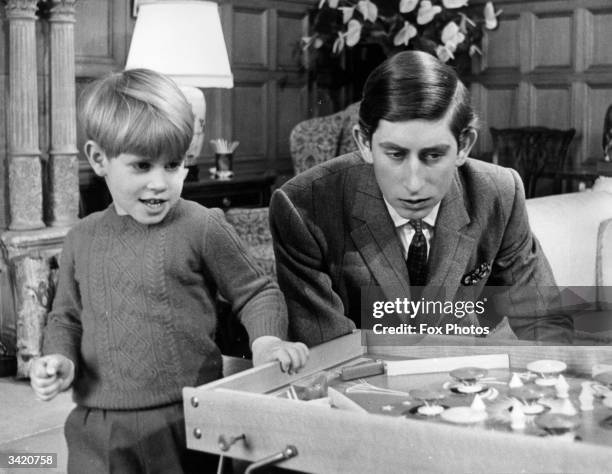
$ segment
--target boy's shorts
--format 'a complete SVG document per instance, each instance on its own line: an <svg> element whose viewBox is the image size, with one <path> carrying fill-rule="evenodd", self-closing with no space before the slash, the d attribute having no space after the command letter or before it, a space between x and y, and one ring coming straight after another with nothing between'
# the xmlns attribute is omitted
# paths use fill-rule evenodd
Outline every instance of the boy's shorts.
<svg viewBox="0 0 612 474"><path fill-rule="evenodd" d="M65 435L68 447L68 473L78 474L113 473L201 473L216 472L218 456L186 449L184 417L182 402L152 409L132 410L113 410L95 409L77 406L69 415L65 424Z"/></svg>

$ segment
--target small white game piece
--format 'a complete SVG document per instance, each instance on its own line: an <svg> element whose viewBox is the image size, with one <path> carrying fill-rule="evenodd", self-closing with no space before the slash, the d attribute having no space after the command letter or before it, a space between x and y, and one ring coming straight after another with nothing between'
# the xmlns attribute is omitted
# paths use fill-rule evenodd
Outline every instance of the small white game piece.
<svg viewBox="0 0 612 474"><path fill-rule="evenodd" d="M562 374L560 374L557 379L555 385L556 393L557 397L561 399L565 399L569 398L569 385L566 380Z"/></svg>
<svg viewBox="0 0 612 474"><path fill-rule="evenodd" d="M590 411L594 409L593 402L594 397L594 393L591 387L590 383L583 383L581 391L578 398L580 405L580 411Z"/></svg>
<svg viewBox="0 0 612 474"><path fill-rule="evenodd" d="M523 383L518 373L514 372L512 377L508 385L509 388L515 388L523 386Z"/></svg>
<svg viewBox="0 0 612 474"><path fill-rule="evenodd" d="M574 416L578 413L576 409L572 403L569 399L565 399L559 411L559 413L570 416Z"/></svg>
<svg viewBox="0 0 612 474"><path fill-rule="evenodd" d="M391 405L385 405L381 407L382 411L392 411L394 407Z"/></svg>
<svg viewBox="0 0 612 474"><path fill-rule="evenodd" d="M516 431L525 429L526 425L526 417L523 408L522 404L516 400L514 400L512 405L512 409L510 417L511 421L511 428Z"/></svg>
<svg viewBox="0 0 612 474"><path fill-rule="evenodd" d="M479 394L476 394L470 407L474 410L479 411L486 411L486 406L481 397Z"/></svg>
<svg viewBox="0 0 612 474"><path fill-rule="evenodd" d="M472 424L481 422L487 419L487 413L482 411L477 411L465 406L458 407L453 407L446 410L441 413L441 418L446 421L459 424Z"/></svg>

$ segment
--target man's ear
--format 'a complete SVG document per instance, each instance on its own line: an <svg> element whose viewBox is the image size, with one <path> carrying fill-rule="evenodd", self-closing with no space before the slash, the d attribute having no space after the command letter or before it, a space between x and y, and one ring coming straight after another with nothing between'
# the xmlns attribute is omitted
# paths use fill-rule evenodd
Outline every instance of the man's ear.
<svg viewBox="0 0 612 474"><path fill-rule="evenodd" d="M96 142L92 140L88 140L84 146L84 152L87 158L90 165L94 171L98 176L102 177L106 176L106 167L108 160L108 158L105 152Z"/></svg>
<svg viewBox="0 0 612 474"><path fill-rule="evenodd" d="M477 131L473 128L470 127L462 133L459 142L458 147L459 145L457 160L455 165L460 166L464 164L471 150L475 144L477 139L478 135Z"/></svg>
<svg viewBox="0 0 612 474"><path fill-rule="evenodd" d="M366 162L371 164L373 161L370 141L369 141L359 125L354 125L352 129L353 138L357 144L363 158Z"/></svg>

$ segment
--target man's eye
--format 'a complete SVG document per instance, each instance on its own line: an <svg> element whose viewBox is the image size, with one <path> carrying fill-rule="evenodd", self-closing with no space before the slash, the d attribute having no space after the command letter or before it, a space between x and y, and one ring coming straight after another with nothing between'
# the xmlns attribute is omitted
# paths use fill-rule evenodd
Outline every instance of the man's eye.
<svg viewBox="0 0 612 474"><path fill-rule="evenodd" d="M402 160L404 155L402 151L393 151L391 150L386 153L388 157L394 160Z"/></svg>
<svg viewBox="0 0 612 474"><path fill-rule="evenodd" d="M432 152L425 155L424 154L424 159L428 161L436 161L443 157L445 155L442 153L436 152Z"/></svg>

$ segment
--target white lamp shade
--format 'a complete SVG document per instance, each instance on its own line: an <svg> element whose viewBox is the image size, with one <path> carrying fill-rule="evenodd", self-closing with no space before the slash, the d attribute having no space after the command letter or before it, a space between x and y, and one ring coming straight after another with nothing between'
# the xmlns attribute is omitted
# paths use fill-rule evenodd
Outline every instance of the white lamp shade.
<svg viewBox="0 0 612 474"><path fill-rule="evenodd" d="M209 87L228 88L233 87L233 77L231 72L217 4L209 1L186 1L171 0L145 3L140 6L125 69L148 68L171 77L178 84L205 88Z"/></svg>

